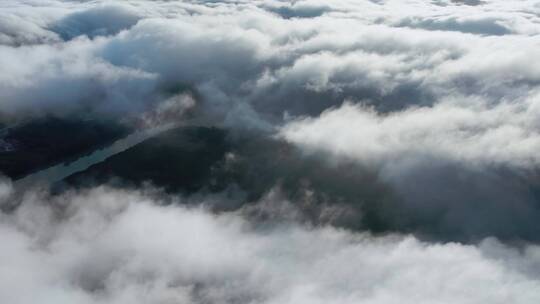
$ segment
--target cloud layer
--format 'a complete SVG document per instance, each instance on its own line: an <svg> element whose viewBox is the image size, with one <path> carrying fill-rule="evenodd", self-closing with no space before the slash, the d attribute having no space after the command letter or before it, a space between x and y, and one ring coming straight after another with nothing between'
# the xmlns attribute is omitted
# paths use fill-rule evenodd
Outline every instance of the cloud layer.
<svg viewBox="0 0 540 304"><path fill-rule="evenodd" d="M101 187L55 195L36 189L14 190L7 184L0 185L0 237L5 247L0 252L0 298L11 303L49 302L92 303L365 303L537 303L540 299L540 220L540 103L540 64L536 59L540 45L540 4L535 0L390 0L280 1L274 0L196 1L108 1L17 0L0 2L0 123L7 126L46 115L74 119L107 118L152 128L170 122L219 128L233 148L205 169L231 177L227 190L251 186L259 195L248 199L198 192L187 198L147 194L147 187L131 191ZM332 221L302 221L311 216L331 216L339 211L355 220L371 212L384 229L354 224L344 226L368 231L339 230ZM217 213L213 201L234 200L235 211Z"/></svg>
<svg viewBox="0 0 540 304"><path fill-rule="evenodd" d="M18 209L11 215L2 214L0 227L4 248L0 254L0 293L5 301L16 303L33 303L38 296L42 302L111 303L292 303L418 303L436 301L440 303L534 303L540 300L540 278L537 273L540 266L540 247L527 245L520 250L505 246L493 239L486 239L477 246L423 243L411 236L390 235L377 238L364 233L356 234L332 228L311 228L291 223L277 225L271 222L262 227L244 219L239 213L212 214L200 207L191 208L163 205L163 201L141 192L128 192L98 187L90 191L51 198L39 193L27 193ZM3 185L3 200L10 199L7 186Z"/></svg>
<svg viewBox="0 0 540 304"><path fill-rule="evenodd" d="M51 0L46 3L31 1L3 4L0 55L0 113L7 122L39 115L71 116L106 115L116 117L139 116L143 121L186 91L193 95L192 112L198 123L222 127L277 131L279 136L303 148L329 152L333 158L348 158L381 172L382 180L390 184L408 205L414 206L412 213L435 206L436 213L451 214L449 218L465 218L453 206L467 206L467 212L475 205L515 209L517 213L501 211L505 222L514 222L529 214L527 235L538 234L532 219L540 212L537 201L538 95L539 67L533 59L540 42L537 30L539 7L531 1L431 1L333 1L331 5L317 1L182 1L68 2ZM489 233L502 218L496 217L485 230Z"/></svg>
<svg viewBox="0 0 540 304"><path fill-rule="evenodd" d="M106 1L74 3L50 0L46 5L32 2L17 2L3 7L2 46L2 103L0 110L11 115L26 115L36 108L55 113L66 109L97 108L129 110L156 99L179 86L193 86L208 104L205 113L230 117L229 122L248 116L241 124L261 125L263 121L273 121L286 113L316 115L328 107L341 104L344 99L369 100L377 108L384 111L406 108L411 105L432 105L444 96L487 96L493 102L529 96L539 78L539 67L531 60L539 43L537 38L538 8L528 1L470 3L445 1L426 3L422 1L333 1L331 5L313 1L294 2L262 1L125 2L119 3Z"/></svg>

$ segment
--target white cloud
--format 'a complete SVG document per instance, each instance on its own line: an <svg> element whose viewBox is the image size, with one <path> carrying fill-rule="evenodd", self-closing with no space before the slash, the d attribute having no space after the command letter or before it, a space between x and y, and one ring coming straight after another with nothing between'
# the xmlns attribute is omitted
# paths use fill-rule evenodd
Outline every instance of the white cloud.
<svg viewBox="0 0 540 304"><path fill-rule="evenodd" d="M392 166L400 162L423 162L427 159L440 159L467 163L472 166L506 165L523 169L534 168L540 164L537 152L540 147L540 139L538 98L535 96L527 100L492 105L481 99L466 100L448 100L429 107L418 107L382 115L369 107L347 103L341 107L328 110L319 117L294 120L285 125L281 131L281 136L290 141L312 149L320 149L336 154L356 159L368 165L383 166Z"/></svg>
<svg viewBox="0 0 540 304"><path fill-rule="evenodd" d="M303 149L307 153L323 152L329 162L340 162L344 159L352 160L378 173L380 180L389 185L396 198L389 206L377 205L384 220L397 228L450 239L474 239L491 235L512 239L519 238L534 240L539 230L537 220L540 213L536 192L539 186L537 170L540 164L537 155L540 144L538 101L535 97L517 102L507 102L493 105L484 100L450 99L430 107L418 107L385 114L377 113L373 108L347 103L339 108L327 110L319 117L292 120L281 129L279 136Z"/></svg>
<svg viewBox="0 0 540 304"><path fill-rule="evenodd" d="M209 303L425 303L435 301L439 303L534 303L540 300L540 279L536 270L540 265L540 247L527 246L521 251L506 246L493 239L487 239L477 246L454 244L432 244L421 242L410 236L396 236L377 237L328 228L309 228L293 224L258 228L235 213L213 215L200 208L187 208L173 205L160 207L160 201L138 193L99 188L87 192L48 199L37 193L27 193L22 205L11 215L2 214L0 233L4 245L0 255L0 296L11 303L33 303L37 297L44 303L72 302L79 303Z"/></svg>
<svg viewBox="0 0 540 304"><path fill-rule="evenodd" d="M490 102L527 97L532 94L540 76L538 65L530 60L539 42L535 34L538 22L538 9L528 1L485 1L478 5L463 5L450 1L427 2L423 1L342 1L328 4L317 1L304 1L291 4L276 1L186 2L127 1L120 4L108 1L80 2L49 1L45 4L21 1L5 6L3 22L0 31L7 42L0 52L2 58L12 63L0 69L6 83L19 82L19 70L26 71L34 85L23 89L32 95L49 94L37 88L48 87L61 97L64 91L53 86L42 74L64 78L59 85L65 88L94 86L97 78L98 86L94 91L105 91L102 95L91 96L92 102L101 103L103 99L114 99L113 106L129 104L128 99L161 100L159 89L177 85L189 85L200 91L203 99L210 105L206 110L227 115L228 109L252 107L257 121L266 116L280 117L283 113L316 115L328 107L338 105L346 98L357 100L370 99L378 109L384 111L401 109L418 104L434 104L449 95L488 96ZM66 92L66 96L55 101L44 98L19 96L19 87L3 87L4 101L0 109L8 114L15 103L19 109L16 115L23 115L26 109L51 104L50 108L74 107L89 97L83 88L79 94ZM108 66L107 70L130 69L158 77L158 89L130 94L131 87L153 87L153 78L145 85L131 73L123 73L113 80L96 76L92 66L97 63ZM77 56L80 65L90 66L78 76L57 69L58 61ZM73 49L88 56L81 57L68 51L49 56L41 54L49 44L51 51ZM84 33L92 39L64 42L59 37L70 38ZM117 81L127 84L107 89L108 83ZM489 36L502 28L506 29L504 35ZM290 18L295 14L306 14L305 18ZM29 45L21 50L12 45Z"/></svg>
<svg viewBox="0 0 540 304"><path fill-rule="evenodd" d="M65 113L70 114L90 106L95 109L104 108L103 113L121 110L126 111L139 109L143 99L149 99L154 89L156 75L143 71L115 66L95 56L96 49L102 42L89 41L85 38L60 45L23 46L16 49L0 46L2 71L0 75L0 95L2 100L1 109L4 114L25 115L44 112L59 115Z"/></svg>
<svg viewBox="0 0 540 304"><path fill-rule="evenodd" d="M0 116L8 120L37 115L108 114L120 117L139 112L148 124L193 110L206 125L253 127L278 130L278 135L308 150L325 151L334 159L349 158L374 169L397 197L391 211L380 209L393 228L433 235L474 237L490 235L538 240L540 210L537 199L540 138L539 131L540 64L535 60L540 43L540 7L535 1L367 0L301 1L100 1L21 0L0 2ZM325 227L309 228L292 223L263 229L232 212L215 216L204 210L159 205L163 202L132 192L99 188L88 192L53 198L34 192L26 192L23 204L11 214L1 213L0 234L6 246L0 253L0 297L11 303L49 302L106 303L158 302L233 303L538 303L540 250L535 244L518 250L490 239L474 245L424 243L411 236L372 236ZM0 199L11 200L15 194L8 186L1 186Z"/></svg>

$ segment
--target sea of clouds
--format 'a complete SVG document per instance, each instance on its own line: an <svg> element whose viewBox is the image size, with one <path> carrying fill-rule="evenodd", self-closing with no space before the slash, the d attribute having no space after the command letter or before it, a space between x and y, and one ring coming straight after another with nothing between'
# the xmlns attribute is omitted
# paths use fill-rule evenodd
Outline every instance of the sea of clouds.
<svg viewBox="0 0 540 304"><path fill-rule="evenodd" d="M533 0L375 0L293 1L262 0L210 1L107 1L11 0L0 2L0 118L6 125L49 115L60 117L148 117L181 101L181 120L188 105L194 124L215 126L233 133L247 131L294 145L307 157L321 154L321 166L338 166L347 161L369 174L393 196L391 205L380 206L379 215L391 224L391 231L374 234L369 230L348 230L323 223L309 224L272 209L269 223L251 216L254 209L281 206L286 198L269 197L239 209L215 214L202 193L195 199L148 194L149 189L126 190L103 187L54 196L40 189L14 190L8 180L2 184L2 206L8 206L0 216L0 303L131 303L536 303L540 302L540 76L540 2ZM348 179L348 173L343 176L323 176L329 183Z"/></svg>

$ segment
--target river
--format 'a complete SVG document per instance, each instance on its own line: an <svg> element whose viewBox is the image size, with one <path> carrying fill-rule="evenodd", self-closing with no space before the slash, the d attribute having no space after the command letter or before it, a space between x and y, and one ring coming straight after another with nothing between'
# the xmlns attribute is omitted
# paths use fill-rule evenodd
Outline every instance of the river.
<svg viewBox="0 0 540 304"><path fill-rule="evenodd" d="M101 162L112 156L128 149L162 132L170 129L176 126L176 124L169 124L149 129L137 131L117 141L105 148L93 152L74 161L67 163L62 163L36 172L14 182L15 189L24 189L33 186L47 186L59 181L75 173L85 170L93 165Z"/></svg>

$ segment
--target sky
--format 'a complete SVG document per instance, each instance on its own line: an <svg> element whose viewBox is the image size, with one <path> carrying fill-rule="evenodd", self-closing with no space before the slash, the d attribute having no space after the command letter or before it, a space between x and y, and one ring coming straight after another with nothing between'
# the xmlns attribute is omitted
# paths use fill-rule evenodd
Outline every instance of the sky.
<svg viewBox="0 0 540 304"><path fill-rule="evenodd" d="M17 206L0 214L0 302L32 303L37 298L46 303L533 303L540 301L540 71L537 55L540 47L540 2L533 0L386 0L280 1L276 0L152 1L7 0L0 2L0 121L7 125L49 116L82 119L142 120L153 126L172 119L183 124L211 126L236 134L276 141L296 149L298 158L274 170L285 176L302 176L319 182L305 184L305 197L289 197L285 185L277 183L261 198L230 211L216 212L211 206L227 195L199 193L189 197L162 193L150 186L127 190L106 185L54 195L41 188L18 192L7 178L0 184L0 206ZM261 153L280 160L280 151L262 145L241 158L256 168ZM337 225L329 219L338 214L352 215L353 225ZM370 223L369 215L375 213L387 228L382 231ZM229 153L224 161L234 163L240 156Z"/></svg>

